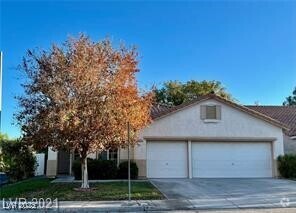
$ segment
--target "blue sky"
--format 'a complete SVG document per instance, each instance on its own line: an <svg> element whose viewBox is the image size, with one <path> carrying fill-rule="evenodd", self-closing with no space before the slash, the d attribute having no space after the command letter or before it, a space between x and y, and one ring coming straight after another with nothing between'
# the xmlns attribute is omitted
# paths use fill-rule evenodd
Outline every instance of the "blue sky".
<svg viewBox="0 0 296 213"><path fill-rule="evenodd" d="M159 85L166 80L176 80L185 81L193 79L198 80L219 80L235 98L244 104L253 104L256 100L263 104L274 105L283 103L285 97L291 94L293 88L296 84L296 1L184 1L141 2L129 1L125 2L115 1L108 2L96 1L53 1L49 2L43 1L1 1L1 39L0 48L4 53L3 76L3 92L2 131L13 137L20 135L17 127L13 125L13 114L17 109L17 104L13 96L23 93L20 84L22 76L16 69L27 49L39 47L46 49L53 43L59 43L65 40L69 35L76 36L81 32L87 33L93 40L99 40L108 35L115 43L122 41L129 45L137 45L140 55L140 65L141 71L138 75L139 84L143 88L149 88L154 84Z"/></svg>

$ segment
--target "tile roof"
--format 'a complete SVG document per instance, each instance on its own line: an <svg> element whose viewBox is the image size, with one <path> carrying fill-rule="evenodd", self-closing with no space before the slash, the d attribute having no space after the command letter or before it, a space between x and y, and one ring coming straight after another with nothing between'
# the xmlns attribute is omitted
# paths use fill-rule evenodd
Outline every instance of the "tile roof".
<svg viewBox="0 0 296 213"><path fill-rule="evenodd" d="M201 96L191 101L182 104L177 106L170 106L159 104L152 107L151 112L151 116L153 120L155 120L168 115L172 113L180 110L189 106L200 102L205 100L212 99L219 101L252 115L282 128L286 131L286 133L290 136L296 135L296 123L295 125L296 117L296 107L276 106L283 109L281 110L286 112L278 113L282 115L280 116L275 116L277 113L273 113L269 110L263 110L264 106L244 106L225 99L218 96L214 94L209 94L207 95ZM293 119L289 118L291 117L290 113L293 113ZM292 108L289 110L287 109Z"/></svg>
<svg viewBox="0 0 296 213"><path fill-rule="evenodd" d="M174 107L171 106L162 104L155 104L154 106L153 104L151 111L151 115L152 119L155 119L159 117L163 114L167 112Z"/></svg>
<svg viewBox="0 0 296 213"><path fill-rule="evenodd" d="M201 96L191 101L187 102L184 103L176 106L171 106L162 104L158 104L152 107L151 114L152 119L154 120L171 113L179 110L194 103L201 101L205 99L205 96Z"/></svg>
<svg viewBox="0 0 296 213"><path fill-rule="evenodd" d="M266 115L272 118L277 120L286 125L289 129L286 133L289 136L296 136L296 106L265 106L260 105L256 106L245 106L251 109Z"/></svg>

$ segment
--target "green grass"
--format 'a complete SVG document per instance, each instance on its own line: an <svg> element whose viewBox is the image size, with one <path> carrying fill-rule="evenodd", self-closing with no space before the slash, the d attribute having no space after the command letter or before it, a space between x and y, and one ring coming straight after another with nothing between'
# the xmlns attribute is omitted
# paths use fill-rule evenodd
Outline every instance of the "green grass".
<svg viewBox="0 0 296 213"><path fill-rule="evenodd" d="M50 185L50 181L52 181L52 179L44 178L33 178L31 179L30 179L22 181L12 184L4 185L5 186L0 186L0 198L8 198L17 197L21 198L25 195L31 192L36 190L40 190L48 188Z"/></svg>
<svg viewBox="0 0 296 213"><path fill-rule="evenodd" d="M87 192L75 191L74 188L79 188L80 184L78 183L50 183L51 180L46 178L42 179L32 179L14 184L2 186L0 196L0 198L14 198L19 197L31 199L32 198L51 198L53 199L58 198L59 200L78 201L78 200L85 201L112 200L126 200L128 197L128 187L127 182L119 182L97 183L90 184L92 190ZM140 200L159 199L163 199L163 195L149 182L132 182L132 199Z"/></svg>

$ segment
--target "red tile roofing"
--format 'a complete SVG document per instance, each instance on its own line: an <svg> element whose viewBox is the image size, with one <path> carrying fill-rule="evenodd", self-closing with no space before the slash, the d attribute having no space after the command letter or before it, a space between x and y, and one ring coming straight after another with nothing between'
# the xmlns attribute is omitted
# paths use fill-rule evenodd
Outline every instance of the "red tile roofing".
<svg viewBox="0 0 296 213"><path fill-rule="evenodd" d="M266 115L272 118L277 120L286 125L289 129L286 133L289 136L296 136L296 106L269 106L260 105L256 106L245 106L251 109Z"/></svg>

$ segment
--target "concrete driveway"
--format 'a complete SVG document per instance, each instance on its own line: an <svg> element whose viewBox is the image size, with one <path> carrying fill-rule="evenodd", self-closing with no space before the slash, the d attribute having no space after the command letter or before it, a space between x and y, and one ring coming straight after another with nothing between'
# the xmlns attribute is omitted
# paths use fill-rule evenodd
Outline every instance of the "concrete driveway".
<svg viewBox="0 0 296 213"><path fill-rule="evenodd" d="M180 200L189 202L194 208L202 209L221 208L264 208L287 207L296 207L296 181L277 179L263 179L256 179L152 179L151 181L169 200L172 199Z"/></svg>

